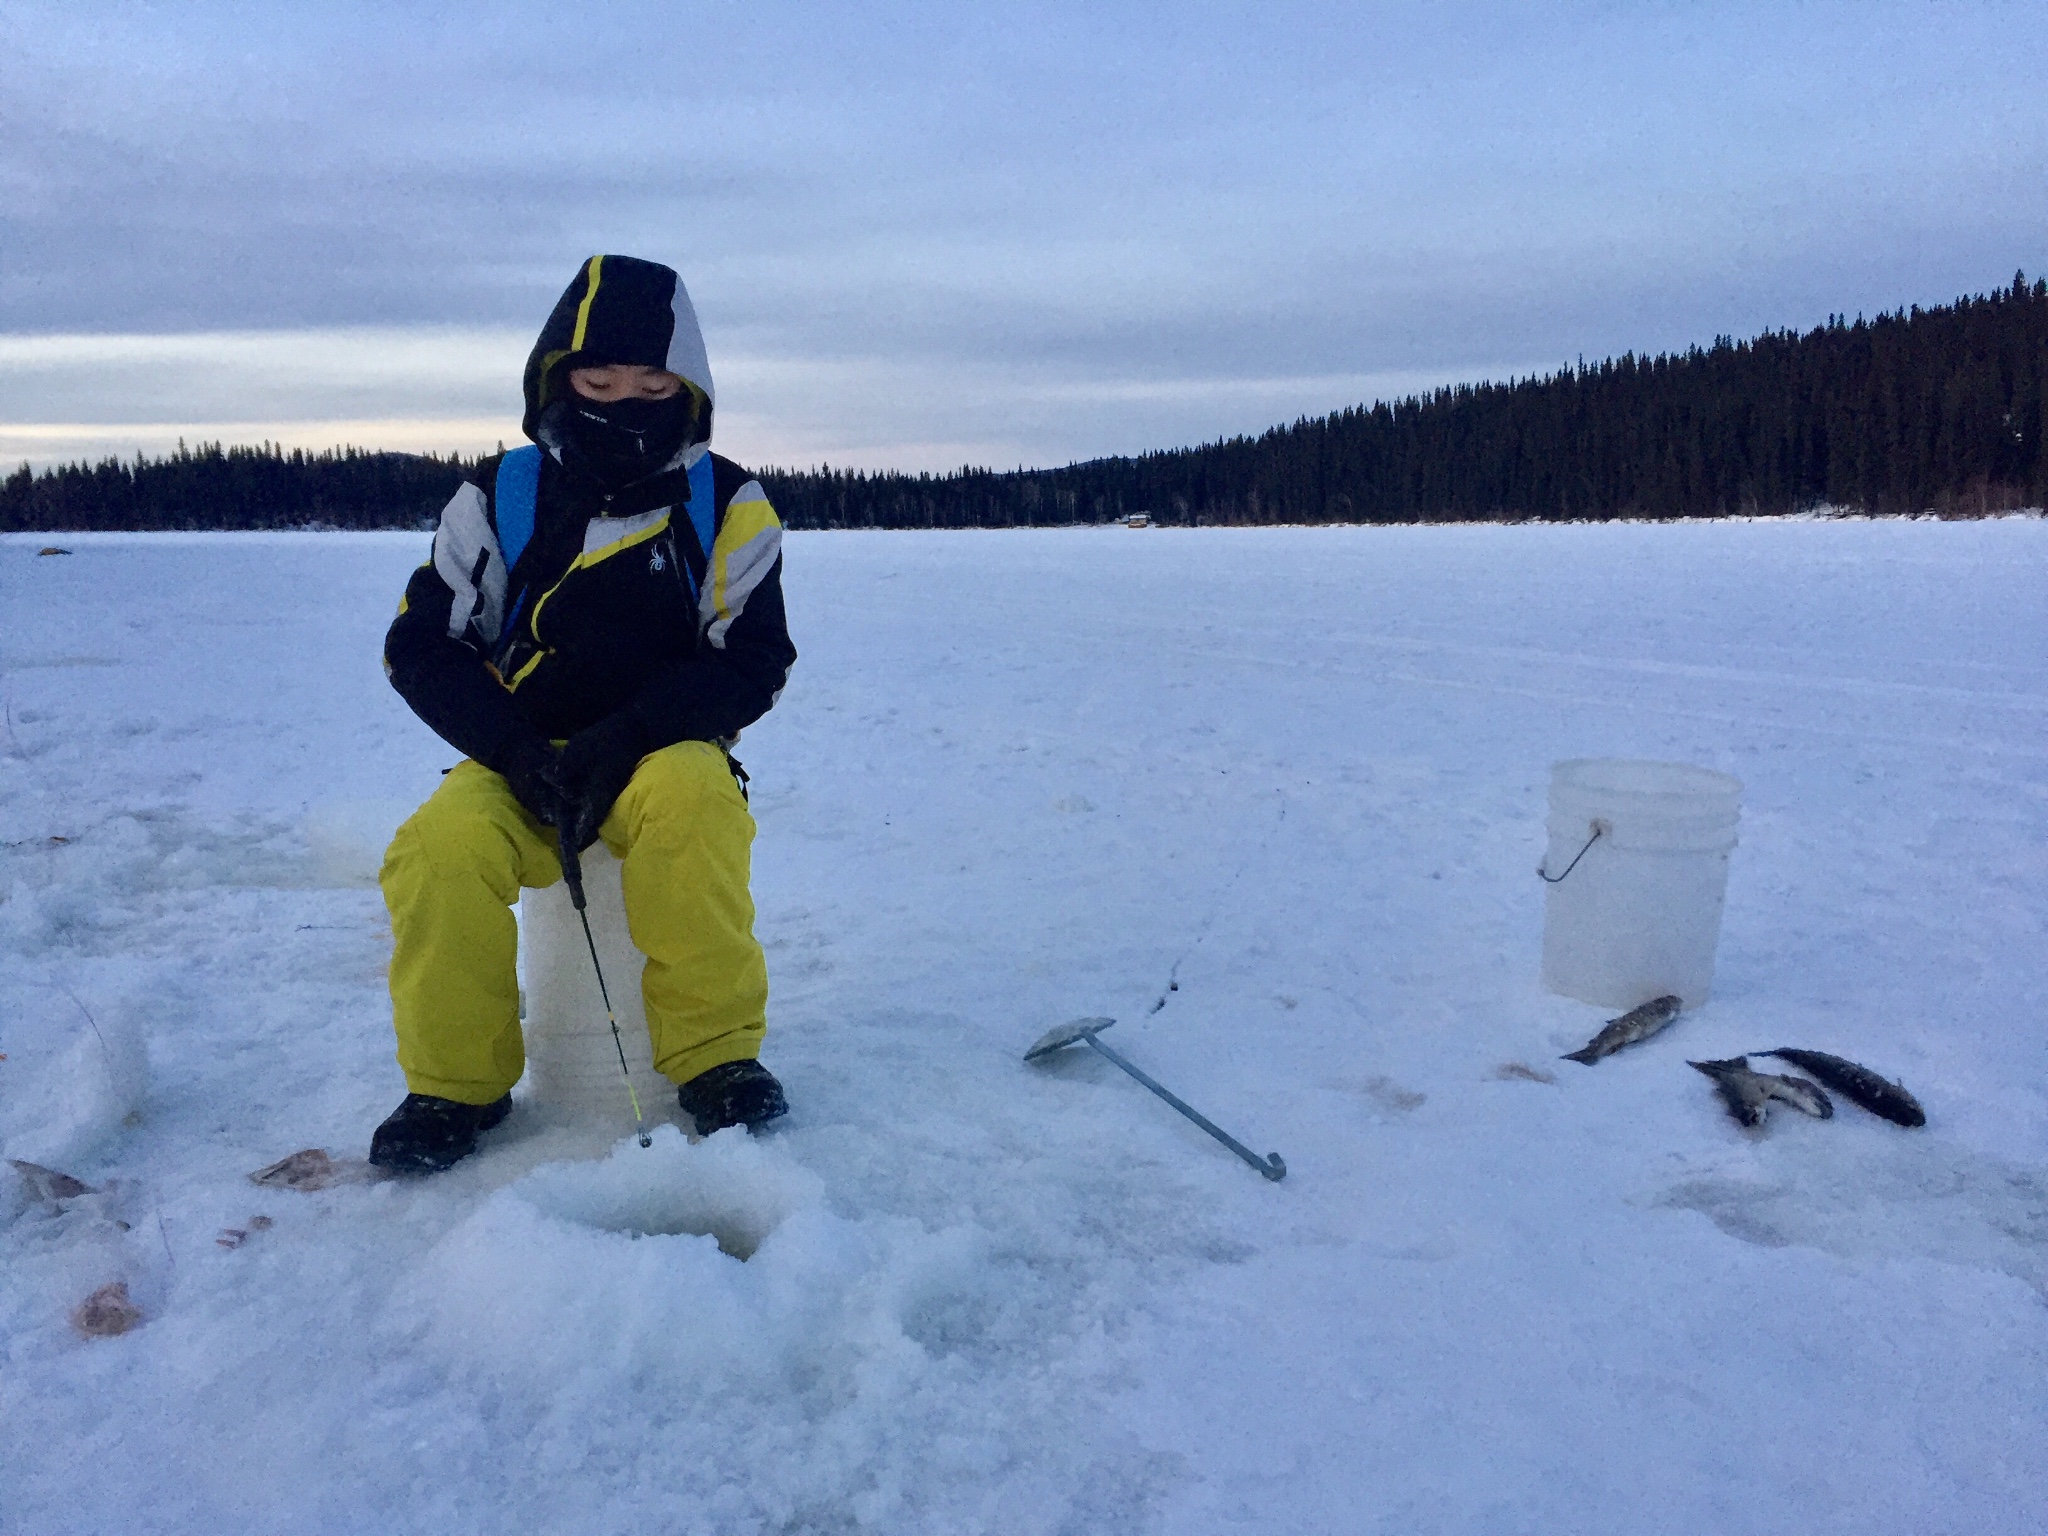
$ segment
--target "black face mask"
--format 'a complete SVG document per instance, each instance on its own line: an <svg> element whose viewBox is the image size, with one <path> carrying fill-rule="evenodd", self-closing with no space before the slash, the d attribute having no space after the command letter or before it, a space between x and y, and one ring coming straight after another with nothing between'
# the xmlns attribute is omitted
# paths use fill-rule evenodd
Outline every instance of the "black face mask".
<svg viewBox="0 0 2048 1536"><path fill-rule="evenodd" d="M557 448L563 465L607 489L619 489L663 469L686 444L695 419L695 400L688 388L664 399L633 398L603 403L571 391L550 405L544 415L544 436Z"/></svg>

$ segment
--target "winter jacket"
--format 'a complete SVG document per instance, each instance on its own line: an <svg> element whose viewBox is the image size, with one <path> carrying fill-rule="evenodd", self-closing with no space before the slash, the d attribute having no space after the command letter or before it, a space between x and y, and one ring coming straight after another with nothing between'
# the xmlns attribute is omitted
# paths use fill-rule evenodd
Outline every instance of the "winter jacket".
<svg viewBox="0 0 2048 1536"><path fill-rule="evenodd" d="M485 461L443 509L430 560L412 575L385 643L386 675L416 713L451 745L488 767L499 768L534 738L561 739L624 709L638 716L651 750L683 740L728 741L775 703L796 655L786 629L781 586L781 526L759 483L733 462L708 452L714 390L695 313L679 278L667 267L617 256L592 257L551 314L525 370L526 430L541 446ZM695 437L655 476L608 493L567 469L546 407L568 390L568 369L603 362L648 364L680 374L699 399ZM518 514L533 506L530 535Z"/></svg>

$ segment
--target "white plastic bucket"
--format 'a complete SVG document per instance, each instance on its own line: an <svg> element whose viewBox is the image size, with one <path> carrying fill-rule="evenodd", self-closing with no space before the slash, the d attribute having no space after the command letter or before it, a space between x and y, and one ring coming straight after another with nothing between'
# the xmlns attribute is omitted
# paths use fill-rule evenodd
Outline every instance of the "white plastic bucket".
<svg viewBox="0 0 2048 1536"><path fill-rule="evenodd" d="M1637 760L1579 759L1554 764L1549 796L1548 845L1542 869L1548 884L1543 947L1543 980L1550 990L1600 1006L1626 1009L1664 994L1676 994L1688 1009L1705 1002L1711 985L1724 904L1730 855L1737 841L1742 783L1729 775L1690 765Z"/></svg>
<svg viewBox="0 0 2048 1536"><path fill-rule="evenodd" d="M654 1070L640 984L645 958L631 940L623 899L621 863L599 842L582 854L583 881L591 929L619 1027L619 1043L615 1045L582 927L564 882L521 893L519 947L528 1084L534 1102L562 1108L584 1118L632 1127L633 1112L619 1058L621 1045L648 1124L668 1120L675 1105L674 1086Z"/></svg>

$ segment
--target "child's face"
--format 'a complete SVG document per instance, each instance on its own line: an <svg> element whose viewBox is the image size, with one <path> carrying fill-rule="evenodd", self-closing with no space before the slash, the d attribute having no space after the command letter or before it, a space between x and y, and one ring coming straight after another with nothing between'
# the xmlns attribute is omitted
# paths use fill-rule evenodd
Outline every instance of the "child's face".
<svg viewBox="0 0 2048 1536"><path fill-rule="evenodd" d="M614 364L572 369L569 374L570 384L577 393L594 401L613 402L630 399L660 400L674 396L683 386L683 380L674 373L644 365L618 365Z"/></svg>

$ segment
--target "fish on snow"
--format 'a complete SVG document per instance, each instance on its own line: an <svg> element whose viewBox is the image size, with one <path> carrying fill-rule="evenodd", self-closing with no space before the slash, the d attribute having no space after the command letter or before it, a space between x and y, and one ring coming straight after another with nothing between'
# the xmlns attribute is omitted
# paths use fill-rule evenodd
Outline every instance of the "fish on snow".
<svg viewBox="0 0 2048 1536"><path fill-rule="evenodd" d="M1760 1073L1750 1068L1746 1056L1722 1060L1687 1062L1713 1080L1731 1115L1746 1128L1763 1124L1770 1100L1782 1101L1815 1118L1832 1118L1834 1107L1824 1091L1816 1084L1795 1076Z"/></svg>
<svg viewBox="0 0 2048 1536"><path fill-rule="evenodd" d="M1676 1017L1684 1005L1677 995L1664 995L1642 1004L1607 1023L1585 1047L1561 1058L1589 1065L1625 1047L1658 1033Z"/></svg>
<svg viewBox="0 0 2048 1536"><path fill-rule="evenodd" d="M1904 1127L1923 1127L1927 1120L1921 1104L1903 1087L1852 1061L1824 1052L1789 1048L1754 1053L1778 1057L1808 1072L1821 1083L1868 1110Z"/></svg>

